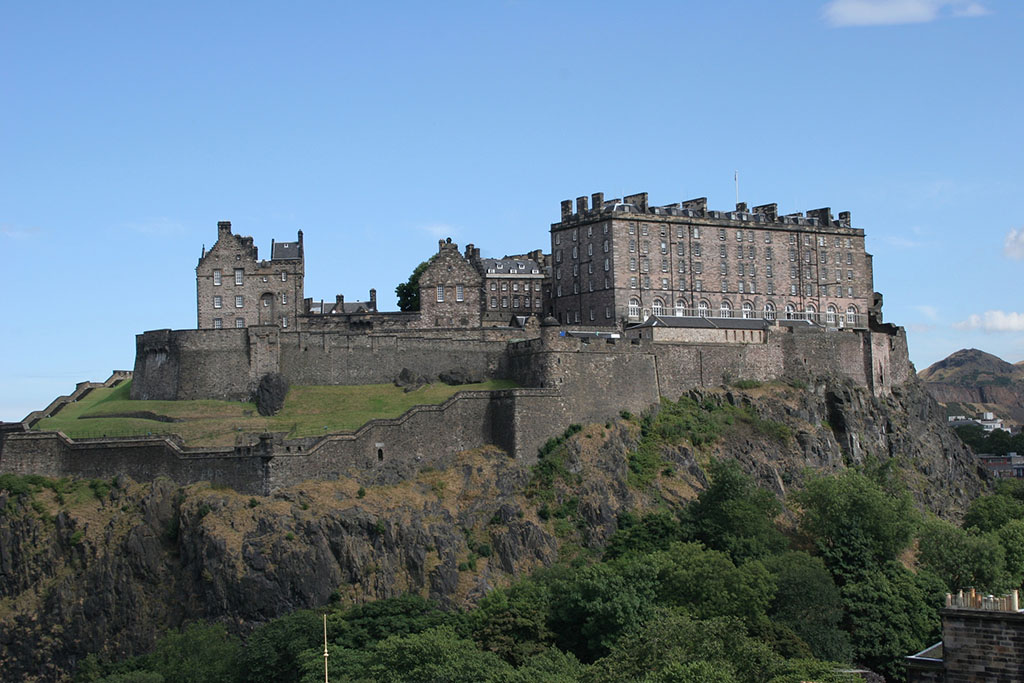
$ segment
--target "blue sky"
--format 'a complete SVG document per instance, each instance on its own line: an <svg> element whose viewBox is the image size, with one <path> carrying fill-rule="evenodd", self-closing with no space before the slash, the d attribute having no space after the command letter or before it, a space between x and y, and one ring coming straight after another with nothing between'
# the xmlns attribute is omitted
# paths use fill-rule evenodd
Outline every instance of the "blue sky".
<svg viewBox="0 0 1024 683"><path fill-rule="evenodd" d="M912 358L919 370L962 347L979 347L1012 362L1024 360L1024 138L1022 112L1024 3L1008 0L780 0L770 3L714 2L217 3L0 3L0 241L7 302L0 341L0 419L15 420L84 382L134 365L134 335L148 329L195 327L195 267L203 246L213 245L217 220L229 220L267 255L271 239L288 240L305 231L307 297L361 299L375 286L382 308L394 308L394 287L447 236L492 256L550 247L547 231L563 199L601 191L609 197L646 190L657 205L707 195L711 208L729 209L735 201L734 170L739 170L740 200L753 204L776 202L784 213L827 206L852 212L854 225L865 229L887 320L907 327Z"/></svg>

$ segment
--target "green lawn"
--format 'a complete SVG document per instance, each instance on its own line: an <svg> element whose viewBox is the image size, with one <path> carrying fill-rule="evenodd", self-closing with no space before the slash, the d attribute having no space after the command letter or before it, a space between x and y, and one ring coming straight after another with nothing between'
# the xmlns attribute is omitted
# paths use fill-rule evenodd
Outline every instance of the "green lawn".
<svg viewBox="0 0 1024 683"><path fill-rule="evenodd" d="M129 399L130 381L113 388L95 389L80 400L65 407L53 417L40 420L34 427L39 430L59 430L73 438L154 434L178 434L190 445L232 445L239 432L287 432L290 438L353 430L371 419L397 417L415 405L439 404L461 390L496 390L517 386L510 380L493 380L488 382L458 386L431 384L409 393L391 384L344 386L297 386L290 388L283 410L273 417L260 417L253 403L210 400L176 401L135 401ZM125 415L143 412L177 420L172 422Z"/></svg>

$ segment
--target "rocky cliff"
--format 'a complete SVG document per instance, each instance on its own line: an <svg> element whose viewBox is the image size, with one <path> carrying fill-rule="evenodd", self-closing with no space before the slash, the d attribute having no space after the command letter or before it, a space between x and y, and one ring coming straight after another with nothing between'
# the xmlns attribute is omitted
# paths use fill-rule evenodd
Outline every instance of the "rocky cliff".
<svg viewBox="0 0 1024 683"><path fill-rule="evenodd" d="M61 680L91 651L117 656L145 651L163 631L194 619L219 620L238 632L292 610L333 601L358 602L414 590L452 606L469 604L490 589L536 568L600 549L616 528L618 514L690 501L706 484L705 467L712 457L734 458L780 496L800 484L809 469L834 472L846 467L887 468L909 485L920 507L954 518L986 486L972 456L945 425L942 411L915 380L883 400L842 381L823 381L807 386L768 385L695 392L686 397L700 418L722 412L724 428L696 447L691 439L651 442L647 421L631 416L573 430L563 441L550 443L540 464L533 469L493 448L464 452L397 485L362 486L355 480L312 482L282 490L270 497L251 497L201 484L182 488L166 480L143 484L128 480L71 482L8 478L0 500L0 666L11 680Z"/></svg>

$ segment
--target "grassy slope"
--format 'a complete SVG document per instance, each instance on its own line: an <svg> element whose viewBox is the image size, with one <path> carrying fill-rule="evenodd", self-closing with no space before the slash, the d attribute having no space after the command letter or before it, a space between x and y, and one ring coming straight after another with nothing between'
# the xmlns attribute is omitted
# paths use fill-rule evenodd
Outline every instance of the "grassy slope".
<svg viewBox="0 0 1024 683"><path fill-rule="evenodd" d="M488 382L458 386L431 384L409 393L391 384L347 386L297 386L290 389L282 412L272 417L260 417L253 403L209 400L179 401L137 401L129 399L130 381L113 388L95 389L80 400L65 407L54 416L38 421L36 429L61 431L73 438L154 434L179 434L190 445L232 445L238 432L285 431L291 438L357 429L371 419L397 417L415 405L439 404L461 390L494 390L515 386L514 381L494 380ZM141 412L181 420L175 423L124 415Z"/></svg>

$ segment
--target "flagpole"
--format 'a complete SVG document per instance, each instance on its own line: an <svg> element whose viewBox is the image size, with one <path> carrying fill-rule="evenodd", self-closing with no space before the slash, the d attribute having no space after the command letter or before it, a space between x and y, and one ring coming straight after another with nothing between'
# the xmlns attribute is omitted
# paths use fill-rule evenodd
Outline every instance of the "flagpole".
<svg viewBox="0 0 1024 683"><path fill-rule="evenodd" d="M329 683L328 676L328 656L329 656L327 644L327 635L326 614L323 615L324 639L324 663L325 683Z"/></svg>

